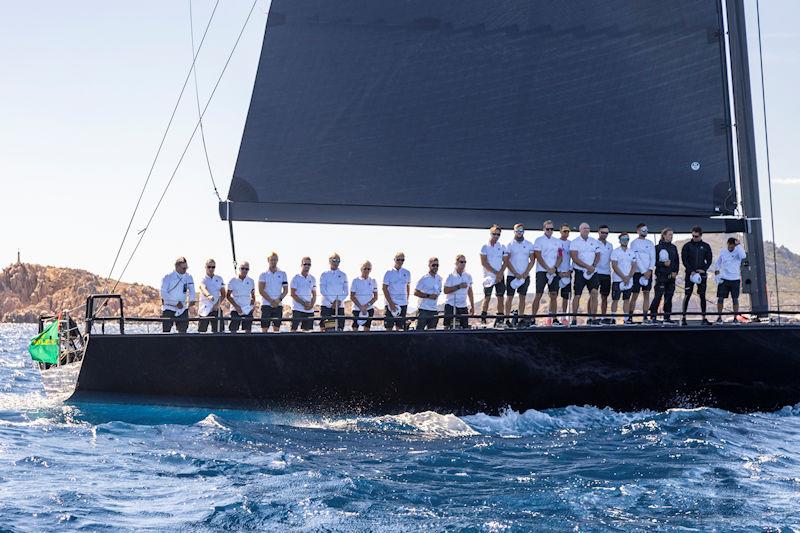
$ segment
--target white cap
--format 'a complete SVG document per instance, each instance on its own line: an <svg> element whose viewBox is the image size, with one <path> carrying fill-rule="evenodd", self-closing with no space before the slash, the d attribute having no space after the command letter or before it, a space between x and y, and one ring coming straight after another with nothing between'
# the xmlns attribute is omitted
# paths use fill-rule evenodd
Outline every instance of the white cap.
<svg viewBox="0 0 800 533"><path fill-rule="evenodd" d="M547 282L548 284L552 283L556 276L556 274L554 273L547 273L546 276Z"/></svg>
<svg viewBox="0 0 800 533"><path fill-rule="evenodd" d="M493 275L487 275L483 280L483 285L486 289L487 288L494 286L496 283L496 277Z"/></svg>
<svg viewBox="0 0 800 533"><path fill-rule="evenodd" d="M395 310L391 310L390 308L390 313L395 317L399 317L401 312L401 309L399 305L395 305Z"/></svg>
<svg viewBox="0 0 800 533"><path fill-rule="evenodd" d="M700 284L702 281L702 277L700 273L695 272L690 275L690 281L695 284Z"/></svg>
<svg viewBox="0 0 800 533"><path fill-rule="evenodd" d="M639 282L641 286L645 287L649 285L650 280L647 278L643 276L642 275L639 279Z"/></svg>
<svg viewBox="0 0 800 533"><path fill-rule="evenodd" d="M357 322L358 326L362 326L366 324L366 320L361 320L361 318L366 318L370 317L368 312L360 311L358 315L359 319Z"/></svg>
<svg viewBox="0 0 800 533"><path fill-rule="evenodd" d="M522 279L514 278L510 283L511 288L515 290L522 286L526 280Z"/></svg>
<svg viewBox="0 0 800 533"><path fill-rule="evenodd" d="M571 281L570 277L560 277L559 282L559 284L561 288L565 288L570 285Z"/></svg>
<svg viewBox="0 0 800 533"><path fill-rule="evenodd" d="M594 274L594 272L590 273L587 271L583 271L583 276L585 280L588 280L592 278Z"/></svg>
<svg viewBox="0 0 800 533"><path fill-rule="evenodd" d="M633 278L630 278L627 283L625 282L620 282L620 290L625 291L629 290L632 288L633 284Z"/></svg>
<svg viewBox="0 0 800 533"><path fill-rule="evenodd" d="M664 262L668 260L669 260L669 254L667 250L662 248L659 252L659 261Z"/></svg>

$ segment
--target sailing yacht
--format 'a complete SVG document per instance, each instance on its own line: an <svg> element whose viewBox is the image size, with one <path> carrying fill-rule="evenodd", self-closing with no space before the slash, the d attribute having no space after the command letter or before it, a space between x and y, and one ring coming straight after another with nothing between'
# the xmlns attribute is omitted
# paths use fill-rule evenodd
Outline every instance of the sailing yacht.
<svg viewBox="0 0 800 533"><path fill-rule="evenodd" d="M87 333L81 357L43 369L43 375L76 375L71 399L373 412L444 410L460 413L589 404L624 409L709 405L740 411L776 409L800 401L800 327L769 319L759 201L743 0L676 0L668 3L627 0L511 0L499 3L481 0L273 0L243 137L228 196L218 209L234 236L234 221L246 221L484 228L493 225L536 224L545 219L631 230L640 222L685 232L698 223L708 232L741 232L746 235L748 254L742 280L757 322L739 327L661 326L544 329L295 333L272 335L159 335L123 333L125 318L120 310L120 335L96 332L95 296L87 304Z"/></svg>

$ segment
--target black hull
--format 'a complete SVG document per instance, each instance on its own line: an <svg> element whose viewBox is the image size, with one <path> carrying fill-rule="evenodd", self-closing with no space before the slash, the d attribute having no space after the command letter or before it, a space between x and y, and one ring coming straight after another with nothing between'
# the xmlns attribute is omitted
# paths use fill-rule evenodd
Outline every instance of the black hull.
<svg viewBox="0 0 800 533"><path fill-rule="evenodd" d="M800 326L751 325L715 327L614 327L520 330L469 330L463 331L282 334L92 335L72 399L76 401L117 401L187 405L373 413L433 410L461 414L481 411L495 413L507 407L518 410L584 405L629 410L713 406L735 411L769 411L800 402Z"/></svg>

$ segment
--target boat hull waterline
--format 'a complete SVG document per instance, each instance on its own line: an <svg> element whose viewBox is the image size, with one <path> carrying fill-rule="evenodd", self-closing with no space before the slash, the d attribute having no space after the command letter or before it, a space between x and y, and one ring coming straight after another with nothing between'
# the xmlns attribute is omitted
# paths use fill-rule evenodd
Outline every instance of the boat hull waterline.
<svg viewBox="0 0 800 533"><path fill-rule="evenodd" d="M517 330L466 330L414 332L251 334L92 335L70 401L95 401L267 409L297 409L322 412L398 413L431 410L461 414L588 405L624 410L711 406L739 412L773 410L800 402L800 326L747 325L716 327L665 327L655 326Z"/></svg>

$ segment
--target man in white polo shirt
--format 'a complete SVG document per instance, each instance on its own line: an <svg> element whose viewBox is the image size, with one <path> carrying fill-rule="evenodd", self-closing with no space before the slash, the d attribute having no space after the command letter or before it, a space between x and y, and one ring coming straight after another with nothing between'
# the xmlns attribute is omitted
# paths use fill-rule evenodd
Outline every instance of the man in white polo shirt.
<svg viewBox="0 0 800 533"><path fill-rule="evenodd" d="M382 286L382 290L385 300L385 317L384 321L385 329L388 330L395 328L399 331L406 329L406 322L405 318L407 311L408 300L410 291L410 272L403 267L405 260L404 252L397 252L394 257L394 266L384 274Z"/></svg>
<svg viewBox="0 0 800 533"><path fill-rule="evenodd" d="M713 267L717 282L717 303L718 317L716 323L721 325L724 300L730 295L732 300L734 316L733 322L738 324L739 300L741 277L741 267L742 261L746 259L746 253L744 249L741 245L735 238L732 237L727 240L727 247L720 254Z"/></svg>
<svg viewBox="0 0 800 533"><path fill-rule="evenodd" d="M561 249L561 254L562 260L557 269L559 277L559 288L560 296L562 301L561 312L564 316L563 321L564 325L569 324L567 313L572 292L572 287L573 267L570 255L570 251L571 241L569 240L571 229L569 225L565 223L560 226L559 244Z"/></svg>
<svg viewBox="0 0 800 533"><path fill-rule="evenodd" d="M231 313L231 319L229 327L230 332L236 333L241 325L244 333L251 333L253 313L255 303L255 285L253 279L248 276L249 272L249 263L246 261L239 266L239 272L238 276L231 279L228 284L227 297L232 306Z"/></svg>
<svg viewBox="0 0 800 533"><path fill-rule="evenodd" d="M506 259L506 266L508 270L506 281L507 296L506 301L506 311L510 315L515 291L519 297L519 304L518 313L522 315L525 311L526 296L530 282L529 274L534 265L534 255L533 244L524 238L525 227L521 224L515 224L514 229L514 237L506 247L507 252Z"/></svg>
<svg viewBox="0 0 800 533"><path fill-rule="evenodd" d="M178 333L187 333L189 322L188 308L196 302L196 294L192 276L187 273L188 265L186 257L178 257L174 263L174 271L163 277L160 290L160 294L162 302L162 316L165 320L162 323L163 332L167 333L171 331L173 322Z"/></svg>
<svg viewBox="0 0 800 533"><path fill-rule="evenodd" d="M535 295L532 306L532 315L536 316L539 310L540 302L546 287L549 295L549 311L554 325L560 324L555 318L557 311L557 298L559 286L559 278L557 270L562 261L559 240L554 234L554 224L552 220L546 220L543 224L544 234L535 240L533 246L536 264L535 285Z"/></svg>
<svg viewBox="0 0 800 533"><path fill-rule="evenodd" d="M371 323L374 312L374 305L378 298L377 283L375 279L370 276L372 269L372 263L366 260L361 266L361 276L351 280L350 297L353 305L352 310L354 318L352 327L353 331L358 331L360 325L363 325L365 331L369 331L371 327Z"/></svg>
<svg viewBox="0 0 800 533"><path fill-rule="evenodd" d="M594 324L597 310L597 296L599 285L596 275L596 269L600 259L600 247L598 241L590 236L590 225L584 222L579 225L579 236L572 240L570 244L570 256L573 263L575 272L574 281L574 296L572 304L572 325L577 325L577 314L579 310L582 293L585 287L589 292L588 315L587 324Z"/></svg>
<svg viewBox="0 0 800 533"><path fill-rule="evenodd" d="M313 324L314 306L317 298L316 283L314 276L310 274L311 261L310 257L303 257L301 261L301 272L293 277L290 284L290 295L292 299L292 314L291 331L295 332L299 325L303 331L308 331L313 329Z"/></svg>
<svg viewBox="0 0 800 533"><path fill-rule="evenodd" d="M624 322L627 324L632 324L632 313L630 309L630 299L632 291L633 281L633 277L636 271L636 254L629 247L630 235L626 232L622 232L619 237L620 246L613 250L611 257L612 277L612 302L611 311L613 315L617 313L619 299L623 298L623 313L625 317Z"/></svg>
<svg viewBox="0 0 800 533"><path fill-rule="evenodd" d="M336 321L336 327L332 327L325 321L320 322L322 331L333 330L343 330L345 325L344 312L345 314L344 301L348 295L349 282L345 273L339 269L341 259L338 253L334 253L329 256L329 261L330 269L322 274L320 278L320 292L322 296L322 300L320 310L320 317L328 317L336 315L341 316Z"/></svg>
<svg viewBox="0 0 800 533"><path fill-rule="evenodd" d="M273 251L268 255L268 269L259 275L258 284L258 291L261 298L261 317L260 321L262 333L267 333L271 324L274 332L279 332L281 325L281 320L283 316L283 306L282 302L288 293L288 281L286 273L278 268L278 254Z"/></svg>
<svg viewBox="0 0 800 533"><path fill-rule="evenodd" d="M220 321L220 304L226 297L226 292L224 282L221 276L215 275L215 271L216 265L214 259L208 259L205 264L206 272L198 287L199 293L198 317L201 319L198 322L198 332L205 333L210 325L211 331L215 333L219 331Z"/></svg>
<svg viewBox="0 0 800 533"><path fill-rule="evenodd" d="M419 298L416 330L430 329L436 329L438 325L438 298L442 291L442 279L438 274L439 262L438 258L433 257L428 260L429 272L418 281L414 295Z"/></svg>
<svg viewBox="0 0 800 533"><path fill-rule="evenodd" d="M613 323L613 320L607 319L608 305L608 298L611 292L611 267L610 263L613 250L613 245L606 240L611 229L606 225L601 225L598 229L598 243L600 247L600 259L597 265L596 274L598 278L598 290L600 298L600 307L601 323Z"/></svg>
<svg viewBox="0 0 800 533"><path fill-rule="evenodd" d="M631 315L635 314L639 291L643 292L643 301L642 308L644 317L643 320L646 324L650 322L647 316L649 310L650 300L650 291L653 284L653 270L656 266L655 245L652 241L648 239L648 229L645 223L641 223L636 226L638 237L632 240L629 247L636 254L637 272L634 274L630 310Z"/></svg>
<svg viewBox="0 0 800 533"><path fill-rule="evenodd" d="M473 281L471 275L465 271L466 262L466 258L462 253L456 256L454 273L449 274L445 282L443 291L446 296L446 302L444 312L444 325L447 330L452 328L454 315L459 316L458 321L459 328L465 329L469 327L469 320L466 315L470 315L474 313L474 298L472 286ZM466 306L469 301L469 307Z"/></svg>
<svg viewBox="0 0 800 533"><path fill-rule="evenodd" d="M490 239L488 243L483 245L480 251L480 257L483 270L484 280L494 281L491 285L484 281L484 298L482 303L481 322L485 324L493 290L497 300L497 317L494 323L496 328L502 321L501 317L504 313L504 299L507 287L504 279L506 247L499 242L501 234L501 226L493 225L490 229Z"/></svg>

